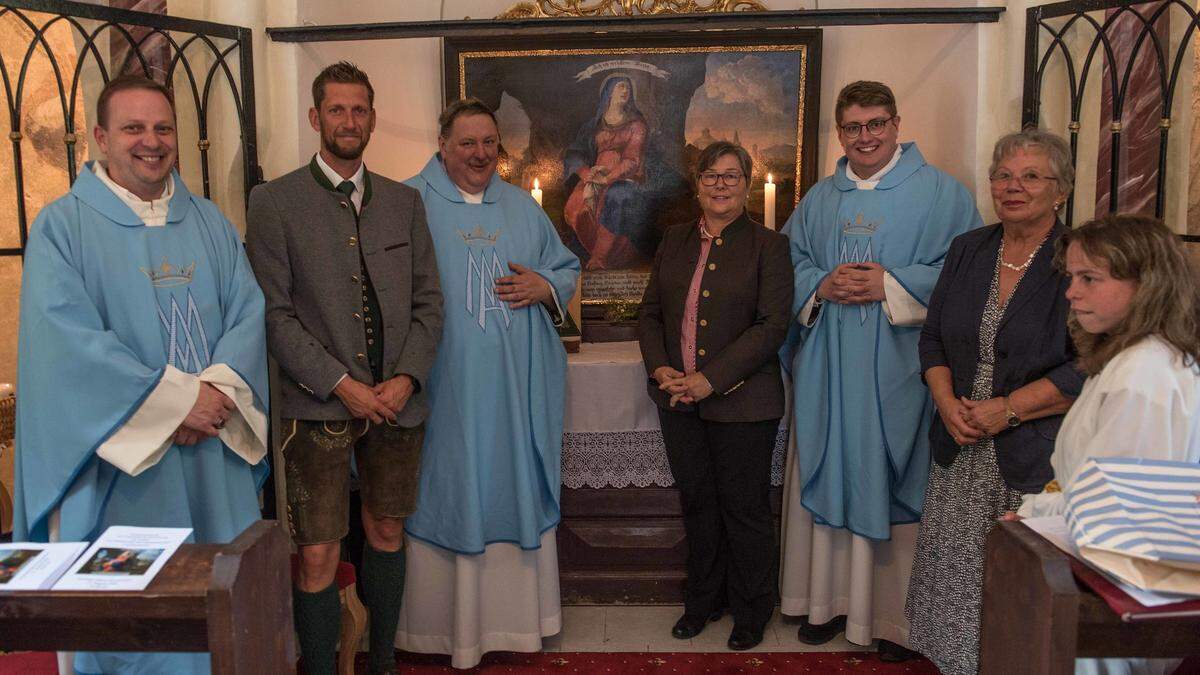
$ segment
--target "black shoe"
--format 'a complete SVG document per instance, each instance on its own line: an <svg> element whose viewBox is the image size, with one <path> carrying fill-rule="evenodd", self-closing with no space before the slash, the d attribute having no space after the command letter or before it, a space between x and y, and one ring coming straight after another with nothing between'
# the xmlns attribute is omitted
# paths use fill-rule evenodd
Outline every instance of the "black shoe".
<svg viewBox="0 0 1200 675"><path fill-rule="evenodd" d="M763 630L754 630L743 627L739 627L735 625L728 640L727 645L730 650L739 651L749 650L761 643L763 636Z"/></svg>
<svg viewBox="0 0 1200 675"><path fill-rule="evenodd" d="M672 629L672 636L678 639L689 639L701 633L707 623L719 620L723 614L723 611L718 610L705 617L696 617L685 613L676 623Z"/></svg>
<svg viewBox="0 0 1200 675"><path fill-rule="evenodd" d="M806 615L800 618L802 622L798 632L798 639L802 642L812 645L822 645L830 641L846 629L846 615L840 615L823 624L811 624Z"/></svg>
<svg viewBox="0 0 1200 675"><path fill-rule="evenodd" d="M880 639L878 645L878 651L881 661L892 663L907 661L913 659L919 658L921 654L917 652L890 641Z"/></svg>

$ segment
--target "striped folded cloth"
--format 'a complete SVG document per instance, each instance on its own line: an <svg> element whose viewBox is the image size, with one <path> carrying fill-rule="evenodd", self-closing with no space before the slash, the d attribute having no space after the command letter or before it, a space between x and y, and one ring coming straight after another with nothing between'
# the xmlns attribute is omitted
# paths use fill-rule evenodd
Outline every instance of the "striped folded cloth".
<svg viewBox="0 0 1200 675"><path fill-rule="evenodd" d="M1142 589L1200 596L1200 464L1135 458L1102 458L1087 460L1075 475L1067 495L1067 517L1072 536L1082 558L1103 570Z"/></svg>

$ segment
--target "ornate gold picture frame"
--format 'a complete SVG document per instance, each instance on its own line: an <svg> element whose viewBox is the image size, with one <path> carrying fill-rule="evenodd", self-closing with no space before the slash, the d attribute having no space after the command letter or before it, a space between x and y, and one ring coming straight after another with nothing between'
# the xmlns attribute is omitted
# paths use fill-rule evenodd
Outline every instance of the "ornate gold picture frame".
<svg viewBox="0 0 1200 675"><path fill-rule="evenodd" d="M817 179L816 144L821 33L818 29L773 32L642 33L635 35L539 36L534 44L527 38L445 39L446 101L474 95L497 112L503 146L499 170L503 179L527 189L539 188L541 201L565 244L579 256L585 270L581 283L583 304L626 308L641 298L655 249L665 227L698 218L693 176L698 153L715 139L739 142L756 161L747 211L759 223L773 211L775 229L783 225L804 192ZM765 202L774 193L773 210Z"/></svg>

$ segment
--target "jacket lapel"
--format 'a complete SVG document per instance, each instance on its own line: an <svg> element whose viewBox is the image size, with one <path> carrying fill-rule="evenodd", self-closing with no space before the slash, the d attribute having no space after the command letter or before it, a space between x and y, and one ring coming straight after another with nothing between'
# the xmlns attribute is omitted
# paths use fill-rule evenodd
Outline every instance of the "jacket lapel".
<svg viewBox="0 0 1200 675"><path fill-rule="evenodd" d="M1049 236L1038 251L1025 275L1019 282L1012 296L1008 302L997 331L1002 330L1009 318L1019 311L1024 304L1037 295L1040 288L1055 278L1055 272L1053 261L1055 246L1058 238L1066 231L1066 227L1057 221Z"/></svg>
<svg viewBox="0 0 1200 675"><path fill-rule="evenodd" d="M987 303L1002 234L1002 225L992 225L993 231L979 243L972 255L972 259L964 262L969 271L966 281L968 285L969 304L972 314L968 325L977 327L981 325L983 312ZM972 354L978 354L978 329L972 333Z"/></svg>

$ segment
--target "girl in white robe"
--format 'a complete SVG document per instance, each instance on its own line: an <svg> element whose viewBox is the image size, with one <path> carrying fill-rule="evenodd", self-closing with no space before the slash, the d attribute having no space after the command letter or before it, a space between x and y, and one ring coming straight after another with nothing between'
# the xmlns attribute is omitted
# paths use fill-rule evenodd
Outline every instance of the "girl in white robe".
<svg viewBox="0 0 1200 675"><path fill-rule="evenodd" d="M1141 216L1123 215L1095 219L1061 237L1056 261L1072 280L1067 295L1071 304L1070 329L1080 355L1080 366L1089 376L1080 395L1064 419L1051 460L1056 479L1041 494L1027 495L1018 513L1022 518L1063 514L1075 472L1091 457L1117 456L1200 462L1200 283L1180 239L1161 222ZM1134 674L1171 673L1179 662L1175 659L1076 659L1076 673Z"/></svg>

